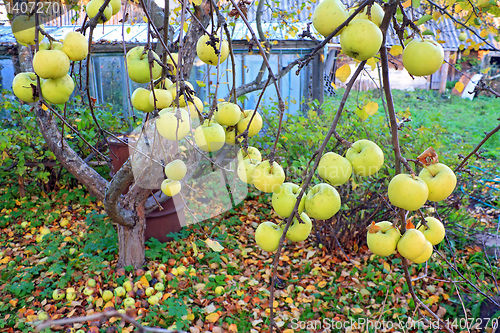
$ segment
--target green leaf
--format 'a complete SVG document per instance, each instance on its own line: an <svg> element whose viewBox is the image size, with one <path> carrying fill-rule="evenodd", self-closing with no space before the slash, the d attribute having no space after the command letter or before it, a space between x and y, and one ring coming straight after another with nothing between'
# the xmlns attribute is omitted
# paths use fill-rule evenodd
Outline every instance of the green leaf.
<svg viewBox="0 0 500 333"><path fill-rule="evenodd" d="M422 16L416 23L416 25L420 25L425 23L432 19L432 15L427 14L427 15Z"/></svg>

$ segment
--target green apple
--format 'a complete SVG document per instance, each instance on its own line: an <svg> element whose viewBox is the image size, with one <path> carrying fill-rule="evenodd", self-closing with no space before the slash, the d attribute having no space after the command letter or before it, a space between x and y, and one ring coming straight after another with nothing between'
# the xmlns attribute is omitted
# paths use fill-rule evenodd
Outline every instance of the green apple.
<svg viewBox="0 0 500 333"><path fill-rule="evenodd" d="M181 160L180 159L176 159L167 164L164 169L167 178L175 181L179 181L183 179L185 176L187 172L187 167L185 163Z"/></svg>
<svg viewBox="0 0 500 333"><path fill-rule="evenodd" d="M236 130L234 126L229 127L227 126L223 126L225 133L225 143L226 143L233 146L236 144ZM240 142L242 141L240 140L239 140Z"/></svg>
<svg viewBox="0 0 500 333"><path fill-rule="evenodd" d="M83 289L83 294L87 296L89 296L93 294L94 293L94 289L91 287L85 287L84 291Z"/></svg>
<svg viewBox="0 0 500 333"><path fill-rule="evenodd" d="M398 242L397 247L398 252L405 258L410 260L415 259L424 253L428 242L423 233L416 229L407 227L406 231L403 235Z"/></svg>
<svg viewBox="0 0 500 333"><path fill-rule="evenodd" d="M383 164L384 160L384 156L383 152L378 145L373 142L369 140L362 139L357 141L353 143L346 153L346 158L351 162L354 174L361 176L370 176L374 174L379 171Z"/></svg>
<svg viewBox="0 0 500 333"><path fill-rule="evenodd" d="M419 174L419 177L424 180L427 185L429 192L427 200L432 201L441 201L447 198L452 193L456 186L457 181L456 177L454 173L449 167L444 164L440 163L436 163L423 168Z"/></svg>
<svg viewBox="0 0 500 333"><path fill-rule="evenodd" d="M39 50L63 50L63 44L59 42L54 41L50 42L44 41L39 44Z"/></svg>
<svg viewBox="0 0 500 333"><path fill-rule="evenodd" d="M239 106L233 103L227 102L222 102L217 105L217 110L214 115L215 120L221 125L228 126L233 126L237 124L240 120L242 112Z"/></svg>
<svg viewBox="0 0 500 333"><path fill-rule="evenodd" d="M300 221L294 216L293 221L288 230L286 234L287 239L293 242L297 242L304 241L308 237L311 232L312 228L312 222L305 212L300 213L300 217L302 221Z"/></svg>
<svg viewBox="0 0 500 333"><path fill-rule="evenodd" d="M112 7L112 15L114 15L116 14L120 11L121 7L121 0L111 0L110 3L110 4Z"/></svg>
<svg viewBox="0 0 500 333"><path fill-rule="evenodd" d="M105 290L102 294L102 299L106 302L110 301L113 297L113 292L109 290Z"/></svg>
<svg viewBox="0 0 500 333"><path fill-rule="evenodd" d="M211 44L211 39L209 35L205 34L199 38L197 42L196 47L197 54L201 61L207 64L216 65L224 62L227 58L229 54L229 45L227 41L223 40L221 46L218 37L213 36L214 44ZM220 63L219 60L219 52L220 54Z"/></svg>
<svg viewBox="0 0 500 333"><path fill-rule="evenodd" d="M118 286L120 287L115 288L114 292L115 296L119 297L120 298L124 297L126 294L127 293L124 287Z"/></svg>
<svg viewBox="0 0 500 333"><path fill-rule="evenodd" d="M36 31L35 26L35 16L28 17L27 15L20 15L15 17L12 21L11 26L13 34L17 41L22 44L27 45L35 45L35 35ZM43 34L39 31L39 42L44 38ZM44 28L43 24L38 27L43 30Z"/></svg>
<svg viewBox="0 0 500 333"><path fill-rule="evenodd" d="M225 142L225 133L224 129L221 125L214 121L206 120L203 124L197 127L194 133L194 139L197 146L202 150L206 152L212 152L220 150L224 146Z"/></svg>
<svg viewBox="0 0 500 333"><path fill-rule="evenodd" d="M328 219L335 215L339 210L341 206L341 200L339 195L336 189L332 186L328 184L324 183L320 183L311 188L308 192L305 201L305 209L309 216L315 219L324 220Z"/></svg>
<svg viewBox="0 0 500 333"><path fill-rule="evenodd" d="M147 89L139 87L140 88L136 88L132 94L131 98L132 106L135 108L140 111L147 112L151 112L155 109L154 108L149 101L149 98L151 91Z"/></svg>
<svg viewBox="0 0 500 333"><path fill-rule="evenodd" d="M431 256L433 252L433 245L428 241L427 240L425 247L424 252L419 256L413 259L409 259L413 262L417 264L420 264L426 262Z"/></svg>
<svg viewBox="0 0 500 333"><path fill-rule="evenodd" d="M156 106L157 109L162 109L167 108L171 105L173 100L172 95L169 90L165 89L154 89L154 91L151 91L149 97L149 102L152 107Z"/></svg>
<svg viewBox="0 0 500 333"><path fill-rule="evenodd" d="M44 80L41 84L41 89L42 95L44 99L51 103L58 104L63 104L67 102L71 96L73 92L75 85L73 79L67 74L61 78L53 79L48 79Z"/></svg>
<svg viewBox="0 0 500 333"><path fill-rule="evenodd" d="M422 223L418 223L416 228L423 233L426 238L432 245L436 245L440 243L444 239L445 235L445 229L443 224L437 219L433 217L426 217L425 219L427 226Z"/></svg>
<svg viewBox="0 0 500 333"><path fill-rule="evenodd" d="M320 177L322 178L332 185L336 186L344 184L348 181L351 176L352 172L352 165L350 161L340 155L333 152L328 152L321 157L317 170Z"/></svg>
<svg viewBox="0 0 500 333"><path fill-rule="evenodd" d="M281 217L286 218L290 216L297 201L297 198L302 188L298 185L293 183L285 182L274 191L272 195L272 206L277 215ZM305 195L303 195L300 202L298 209L299 214L303 212L305 208Z"/></svg>
<svg viewBox="0 0 500 333"><path fill-rule="evenodd" d="M62 300L65 296L65 291L60 289L55 289L52 294L52 298L55 300Z"/></svg>
<svg viewBox="0 0 500 333"><path fill-rule="evenodd" d="M29 226L30 223L26 221L24 221L21 223L21 227L25 229ZM1 259L1 255L0 257Z"/></svg>
<svg viewBox="0 0 500 333"><path fill-rule="evenodd" d="M172 180L166 179L162 182L161 187L161 189L164 194L168 196L172 197L179 193L181 190L181 182Z"/></svg>
<svg viewBox="0 0 500 333"><path fill-rule="evenodd" d="M155 289L152 287L147 287L145 290L145 295L148 297L154 294L155 293Z"/></svg>
<svg viewBox="0 0 500 333"><path fill-rule="evenodd" d="M150 70L148 59L148 52L143 53L144 51L144 46L138 46L131 49L127 52L126 58L127 64L128 74L131 80L138 83L147 83L151 81ZM161 76L162 68L156 61L153 61L152 68L152 79L155 80ZM158 55L153 51L153 58L159 59Z"/></svg>
<svg viewBox="0 0 500 333"><path fill-rule="evenodd" d="M44 311L40 311L37 316L38 320L43 321L45 321L49 319L49 315Z"/></svg>
<svg viewBox="0 0 500 333"><path fill-rule="evenodd" d="M188 111L182 108L166 108L159 111L159 116L156 120L156 127L160 135L169 140L176 141L180 140L186 136L190 132L191 128L190 117Z"/></svg>
<svg viewBox="0 0 500 333"><path fill-rule="evenodd" d="M259 224L255 232L255 239L257 244L263 251L270 252L274 252L278 248L280 239L282 235L283 231L281 227L270 221L266 221Z"/></svg>
<svg viewBox="0 0 500 333"><path fill-rule="evenodd" d="M225 291L223 287L221 286L217 286L214 291L216 295L220 295L224 294Z"/></svg>
<svg viewBox="0 0 500 333"><path fill-rule="evenodd" d="M156 84L154 88L161 89L166 89L172 85L173 83L170 79L165 77L165 78L158 83Z"/></svg>
<svg viewBox="0 0 500 333"><path fill-rule="evenodd" d="M410 74L414 76L423 76L430 75L438 71L443 63L444 57L444 51L441 45L435 41L430 39L414 39L407 44L402 55L403 65ZM425 61L421 60L425 59Z"/></svg>
<svg viewBox="0 0 500 333"><path fill-rule="evenodd" d="M123 302L123 306L126 308L135 308L135 299L131 298L132 297L128 297L126 298L125 298Z"/></svg>
<svg viewBox="0 0 500 333"><path fill-rule="evenodd" d="M148 298L148 303L151 305L155 305L159 303L159 300L157 296L155 295L153 295Z"/></svg>
<svg viewBox="0 0 500 333"><path fill-rule="evenodd" d="M204 108L203 101L202 103L201 99L196 96L191 96L192 100L190 102L189 98L187 103L185 102L184 95L179 96L179 106L180 106L188 110L190 114L191 118L191 119L199 117L199 113L202 113Z"/></svg>
<svg viewBox="0 0 500 333"><path fill-rule="evenodd" d="M85 8L87 14L90 19L94 18L99 12L100 7L104 4L104 0L90 0L92 1L88 2ZM103 13L106 19L105 21L109 20L113 14L113 9L110 3L105 7ZM100 19L99 17L98 22L99 23L104 23L104 22L101 17Z"/></svg>
<svg viewBox="0 0 500 333"><path fill-rule="evenodd" d="M76 290L73 288L71 287L66 289L66 299L69 301L74 301L72 300L76 299Z"/></svg>
<svg viewBox="0 0 500 333"><path fill-rule="evenodd" d="M242 148L238 151L237 156L238 161L241 161L245 159L252 159L260 161L258 162L262 161L262 157L260 151L256 148L252 146L248 146L245 151L245 148Z"/></svg>
<svg viewBox="0 0 500 333"><path fill-rule="evenodd" d="M340 38L340 42L342 50L345 54L357 60L362 61L367 60L377 54L382 44L383 37L380 28L371 21L363 19L354 19L349 24L342 32Z"/></svg>
<svg viewBox="0 0 500 333"><path fill-rule="evenodd" d="M154 289L157 291L163 291L165 288L164 284L160 282L159 282L154 285Z"/></svg>
<svg viewBox="0 0 500 333"><path fill-rule="evenodd" d="M178 81L180 82L175 82L168 86L167 89L171 94L172 96L173 102L176 103L176 100L177 94L182 88L186 89L186 87L194 91L194 88L192 84L188 81ZM184 93L179 94L179 104L181 107L181 100L184 101L184 105L185 104L184 97Z"/></svg>
<svg viewBox="0 0 500 333"><path fill-rule="evenodd" d="M458 37L459 41L465 41L467 38L468 37L466 32L461 32Z"/></svg>
<svg viewBox="0 0 500 333"><path fill-rule="evenodd" d="M87 281L87 285L90 287L94 287L96 286L96 282L95 279L92 278Z"/></svg>
<svg viewBox="0 0 500 333"><path fill-rule="evenodd" d="M372 21L375 25L376 24L379 28L381 24L385 13L383 9L379 4L375 3L374 2L372 6L367 6L359 13L355 16L355 19L364 19ZM352 8L349 11L349 16L353 14L354 12L358 7L357 6Z"/></svg>
<svg viewBox="0 0 500 333"><path fill-rule="evenodd" d="M124 289L128 292L132 291L133 289L133 285L132 281L128 280L123 283L123 285Z"/></svg>
<svg viewBox="0 0 500 333"><path fill-rule="evenodd" d="M314 27L319 33L325 37L329 36L332 32L346 20L349 16L349 15L345 7L340 0L323 0L315 9L312 16L312 22ZM335 35L337 36L342 30Z"/></svg>
<svg viewBox="0 0 500 333"><path fill-rule="evenodd" d="M275 160L272 165L272 167L269 160L264 160L257 165L254 170L252 174L252 184L260 191L269 193L273 192L279 188L283 183L285 179L285 174L283 169Z"/></svg>
<svg viewBox="0 0 500 333"><path fill-rule="evenodd" d="M253 159L246 159L238 161L237 174L240 180L245 183L250 184L254 183L253 182L253 174L255 169L257 165L259 165L261 161Z"/></svg>
<svg viewBox="0 0 500 333"><path fill-rule="evenodd" d="M427 200L428 194L428 189L426 183L421 178L407 174L399 174L394 177L391 180L388 187L388 196L390 201L394 206L411 211L417 210L423 206Z"/></svg>
<svg viewBox="0 0 500 333"><path fill-rule="evenodd" d="M64 39L62 51L67 55L70 60L75 61L79 61L83 60L87 57L88 53L88 42L86 37L78 32L72 31L67 33Z"/></svg>
<svg viewBox="0 0 500 333"><path fill-rule="evenodd" d="M252 121L248 131L248 137L252 137L258 134L262 128L263 122L261 115L257 112L253 118L253 120L252 117L255 111L256 110L246 110L242 111L242 117L239 121L237 125L238 131L239 133L243 133L247 128L249 123L251 119Z"/></svg>
<svg viewBox="0 0 500 333"><path fill-rule="evenodd" d="M377 223L372 222L372 225L368 227L367 240L367 244L369 249L375 254L381 256L388 256L392 254L396 250L397 244L401 236L399 230L400 229L395 228L391 222L386 221L382 221Z"/></svg>
<svg viewBox="0 0 500 333"><path fill-rule="evenodd" d="M53 79L60 78L64 76L68 73L70 66L70 61L67 55L63 51L59 50L41 50L34 54L33 61L33 66L35 73L39 76L44 79Z"/></svg>
<svg viewBox="0 0 500 333"><path fill-rule="evenodd" d="M14 93L16 97L25 102L30 103L36 102L39 99L36 92L37 82L36 74L32 72L24 72L16 75L12 83L12 88Z"/></svg>
<svg viewBox="0 0 500 333"><path fill-rule="evenodd" d="M169 74L173 75L171 76L176 76L177 71L178 57L178 53L171 53L171 57L167 55L167 65L171 65L169 67ZM173 61L172 59L173 57ZM175 64L174 62L175 60Z"/></svg>

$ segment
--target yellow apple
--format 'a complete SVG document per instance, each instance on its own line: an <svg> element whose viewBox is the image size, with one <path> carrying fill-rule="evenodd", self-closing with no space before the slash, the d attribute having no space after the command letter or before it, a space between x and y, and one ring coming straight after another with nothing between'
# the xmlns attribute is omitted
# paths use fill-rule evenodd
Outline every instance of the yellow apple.
<svg viewBox="0 0 500 333"><path fill-rule="evenodd" d="M35 45L35 16L28 17L27 15L20 15L15 17L12 21L11 26L13 34L17 41L22 44L27 45ZM43 35L40 31L38 40L41 41L44 37ZM39 26L43 31L44 27L43 24Z"/></svg>
<svg viewBox="0 0 500 333"><path fill-rule="evenodd" d="M241 117L241 111L239 106L233 103L227 102L222 102L217 105L217 110L214 115L215 120L220 124L226 126L233 126L237 124Z"/></svg>
<svg viewBox="0 0 500 333"><path fill-rule="evenodd" d="M237 156L238 161L240 161L246 159L252 159L260 161L258 162L262 161L262 157L260 151L256 148L252 146L248 146L246 149L242 148L238 151Z"/></svg>
<svg viewBox="0 0 500 333"><path fill-rule="evenodd" d="M248 131L248 137L252 137L258 134L262 128L263 122L261 115L257 112L253 118ZM243 133L247 128L249 123L252 118L253 113L254 114L255 110L244 110L242 113L242 117L239 121L237 125L238 131L239 133Z"/></svg>
<svg viewBox="0 0 500 333"><path fill-rule="evenodd" d="M178 53L171 53L171 57L167 55L167 65L171 65L169 67L169 73L173 76L176 76L177 71L178 57ZM172 69L170 69L171 66ZM175 60L175 65L174 63ZM172 59L173 57L173 61Z"/></svg>
<svg viewBox="0 0 500 333"><path fill-rule="evenodd" d="M12 88L14 93L16 97L25 102L30 103L36 102L39 99L36 93L37 81L36 74L32 72L24 72L16 75L12 83Z"/></svg>
<svg viewBox="0 0 500 333"><path fill-rule="evenodd" d="M362 19L354 19L349 24L342 32L340 38L340 42L342 50L345 54L359 61L367 60L377 54L382 44L382 40L383 38L382 33L377 25L368 20Z"/></svg>
<svg viewBox="0 0 500 333"><path fill-rule="evenodd" d="M176 141L180 140L186 136L190 132L191 128L189 113L185 109L181 108L166 108L159 111L159 116L156 120L156 127L160 135L169 140Z"/></svg>
<svg viewBox="0 0 500 333"><path fill-rule="evenodd" d="M467 38L467 33L465 32L461 32L458 37L459 41L465 41Z"/></svg>
<svg viewBox="0 0 500 333"><path fill-rule="evenodd" d="M409 259L414 263L419 264L424 263L430 258L433 252L433 245L428 241L427 240L425 247L424 252L419 256L413 259Z"/></svg>
<svg viewBox="0 0 500 333"><path fill-rule="evenodd" d="M131 97L132 106L138 110L140 111L147 112L151 112L155 109L154 108L149 101L149 97L151 91L147 89L139 87L140 88L135 89Z"/></svg>
<svg viewBox="0 0 500 333"><path fill-rule="evenodd" d="M39 50L63 50L63 44L59 42L54 41L50 42L44 41L39 44Z"/></svg>
<svg viewBox="0 0 500 333"><path fill-rule="evenodd" d="M67 33L64 39L62 51L67 55L70 60L75 61L79 61L83 60L87 57L88 53L88 42L86 37L78 32L72 31Z"/></svg>
<svg viewBox="0 0 500 333"><path fill-rule="evenodd" d="M322 35L325 37L329 36L333 31L349 17L349 15L345 7L340 0L323 0L315 9L313 13L312 20L314 28ZM342 31L341 30L336 36Z"/></svg>
<svg viewBox="0 0 500 333"><path fill-rule="evenodd" d="M285 182L273 192L272 197L272 206L277 215L281 217L286 218L290 216L297 201L297 198L302 188L298 185L293 183ZM299 214L303 212L305 208L305 195L303 195L300 202L298 209Z"/></svg>
<svg viewBox="0 0 500 333"><path fill-rule="evenodd" d="M163 89L154 89L154 90L150 92L149 98L149 102L152 107L156 106L157 109L161 109L168 108L172 103L173 98L169 90Z"/></svg>
<svg viewBox="0 0 500 333"><path fill-rule="evenodd" d="M363 176L370 176L379 171L383 164L384 160L384 156L383 152L378 145L373 142L369 140L362 139L357 141L353 143L346 153L346 157L351 163L353 168L353 172L358 175Z"/></svg>
<svg viewBox="0 0 500 333"><path fill-rule="evenodd" d="M252 180L253 180L252 176L256 166L261 162L259 160L249 159L245 159L243 160L238 160L237 174L240 180L245 183L250 184L252 184Z"/></svg>
<svg viewBox="0 0 500 333"><path fill-rule="evenodd" d="M90 19L94 18L99 12L99 8L104 4L104 0L90 0L92 1L88 2L85 8L87 14ZM110 3L105 7L105 8L103 13L106 19L105 21L109 20L113 14L113 9ZM104 23L104 22L101 17L98 20L99 23Z"/></svg>
<svg viewBox="0 0 500 333"><path fill-rule="evenodd" d="M443 63L444 57L444 51L442 46L434 40L428 39L414 39L407 44L402 55L403 65L408 72L409 73L414 76L423 76L430 75L438 71Z"/></svg>
<svg viewBox="0 0 500 333"><path fill-rule="evenodd" d="M202 150L206 152L212 152L220 150L224 146L225 142L225 133L224 129L221 125L214 121L210 121L206 120L203 124L197 127L194 134L194 139L197 146Z"/></svg>
<svg viewBox="0 0 500 333"><path fill-rule="evenodd" d="M76 299L76 290L74 288L70 287L66 289L66 299L69 301L74 301L72 300Z"/></svg>
<svg viewBox="0 0 500 333"><path fill-rule="evenodd" d="M144 46L138 46L131 49L127 52L126 58L127 64L128 74L131 80L138 83L147 83L151 81L150 70L148 59L148 52L143 53L144 51ZM161 76L162 68L156 61L153 61L152 66L152 79L155 80ZM159 59L158 55L153 51L153 58Z"/></svg>
<svg viewBox="0 0 500 333"><path fill-rule="evenodd" d="M449 167L444 164L440 163L436 163L422 169L420 173L419 172L419 177L425 181L427 185L429 190L428 199L430 201L440 201L446 199L452 193L456 186L457 181L456 177L454 173Z"/></svg>
<svg viewBox="0 0 500 333"><path fill-rule="evenodd" d="M417 210L425 204L428 196L428 189L426 183L421 178L407 174L397 174L390 182L388 188L388 196L390 201L394 206L411 211Z"/></svg>
<svg viewBox="0 0 500 333"><path fill-rule="evenodd" d="M312 222L305 212L301 212L300 215L301 222L294 216L293 221L286 233L286 238L293 242L297 242L304 241L308 237L311 232L312 228Z"/></svg>
<svg viewBox="0 0 500 333"><path fill-rule="evenodd" d="M432 245L436 245L440 243L444 239L445 235L445 229L442 223L437 219L433 217L427 217L425 218L427 226L422 223L417 224L417 229L423 233L426 238Z"/></svg>
<svg viewBox="0 0 500 333"><path fill-rule="evenodd" d="M352 172L352 167L351 162L347 159L333 152L328 152L321 157L317 170L320 177L322 178L332 185L336 186L344 184L348 181L351 176Z"/></svg>
<svg viewBox="0 0 500 333"><path fill-rule="evenodd" d="M181 160L180 159L176 159L166 165L164 170L167 177L168 178L175 181L179 181L183 179L185 176L187 172L187 168L185 163Z"/></svg>
<svg viewBox="0 0 500 333"><path fill-rule="evenodd" d="M67 102L71 96L73 92L74 88L74 82L72 78L67 74L61 78L44 80L41 84L41 89L42 95L44 99L51 103L58 104L63 104Z"/></svg>
<svg viewBox="0 0 500 333"><path fill-rule="evenodd" d="M369 230L367 234L367 244L369 249L375 254L381 256L388 256L394 253L396 249L399 240L401 236L399 230L400 229L395 228L391 222L386 221L382 221L377 223L372 222L372 225L368 227Z"/></svg>
<svg viewBox="0 0 500 333"><path fill-rule="evenodd" d="M161 185L161 189L164 194L168 196L172 197L177 194L181 191L181 183L178 181L167 179L165 179L162 183Z"/></svg>
<svg viewBox="0 0 500 333"><path fill-rule="evenodd" d="M178 90L179 92L183 86L186 90L186 86L192 90L194 91L194 88L192 84L188 81L181 81L179 82L173 82L170 86L166 87L171 94L174 102L176 102L176 98ZM184 94L180 94L179 99L179 106L181 103L181 98L183 99Z"/></svg>
<svg viewBox="0 0 500 333"><path fill-rule="evenodd" d="M359 13L355 16L355 19L366 19L371 21L379 27L380 27L381 24L385 13L384 12L383 8L378 4L374 2L372 6L367 6ZM357 6L352 8L349 11L349 16L353 14L354 12L358 7ZM367 15L369 11L370 15Z"/></svg>
<svg viewBox="0 0 500 333"><path fill-rule="evenodd" d="M270 252L274 252L278 248L280 239L283 232L282 228L274 223L269 221L264 222L260 223L255 232L255 239L257 244L263 251Z"/></svg>
<svg viewBox="0 0 500 333"><path fill-rule="evenodd" d="M102 294L102 299L106 302L110 301L113 297L113 292L109 290L104 290Z"/></svg>
<svg viewBox="0 0 500 333"><path fill-rule="evenodd" d="M222 126L224 127L225 135L225 143L226 143L233 146L237 143L235 143L236 137L236 131L235 127L231 126ZM240 140L241 142L241 139Z"/></svg>
<svg viewBox="0 0 500 333"><path fill-rule="evenodd" d="M198 118L200 112L200 115L203 111L204 107L203 103L199 97L195 96L191 96L192 100L191 102L188 97L188 101L187 104L183 95L182 95L180 96L179 97L179 106L184 108L189 111L191 119Z"/></svg>
<svg viewBox="0 0 500 333"><path fill-rule="evenodd" d="M196 47L197 54L201 61L207 64L213 65L217 65L218 63L222 63L226 60L229 54L229 46L226 40L223 39L222 44L219 43L219 38L213 35L214 44L211 44L211 39L209 35L205 34L199 38L197 42ZM220 54L220 62L219 61L219 52Z"/></svg>
<svg viewBox="0 0 500 333"><path fill-rule="evenodd" d="M336 189L332 186L328 184L324 183L320 183L311 188L308 192L305 201L305 209L309 216L315 219L324 220L328 219L335 215L339 210L341 206L341 199Z"/></svg>
<svg viewBox="0 0 500 333"><path fill-rule="evenodd" d="M64 76L68 73L70 66L70 61L67 55L63 51L59 50L41 50L34 54L33 61L33 69L37 75L44 79L53 79L60 78Z"/></svg>
<svg viewBox="0 0 500 333"><path fill-rule="evenodd" d="M120 11L121 7L121 0L111 0L109 4L111 5L112 9L112 15L114 15L118 13Z"/></svg>
<svg viewBox="0 0 500 333"><path fill-rule="evenodd" d="M412 260L417 258L425 252L426 248L428 242L423 233L418 230L414 228L410 221L408 222L406 231L400 239L397 245L397 249L400 254L407 259Z"/></svg>
<svg viewBox="0 0 500 333"><path fill-rule="evenodd" d="M280 165L275 161L273 162L272 167L269 160L264 160L257 165L254 170L252 176L252 182L255 187L260 191L269 193L273 192L279 188L285 179L285 175L284 171Z"/></svg>

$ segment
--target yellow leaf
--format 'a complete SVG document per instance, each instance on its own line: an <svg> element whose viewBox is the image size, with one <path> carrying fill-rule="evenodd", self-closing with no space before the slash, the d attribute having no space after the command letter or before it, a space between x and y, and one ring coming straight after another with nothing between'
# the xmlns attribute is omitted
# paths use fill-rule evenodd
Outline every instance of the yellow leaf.
<svg viewBox="0 0 500 333"><path fill-rule="evenodd" d="M183 29L185 33L189 30L188 29L189 26L187 22L184 22Z"/></svg>
<svg viewBox="0 0 500 333"><path fill-rule="evenodd" d="M193 252L193 256L196 256L194 257L198 256L198 249L194 241L192 243Z"/></svg>
<svg viewBox="0 0 500 333"><path fill-rule="evenodd" d="M351 70L349 65L348 64L344 64L344 65L337 69L336 72L335 76L342 82L345 82L350 75L351 74Z"/></svg>
<svg viewBox="0 0 500 333"><path fill-rule="evenodd" d="M216 312L212 313L211 312L208 316L207 314L206 321L213 323L217 322L220 317L220 315Z"/></svg>
<svg viewBox="0 0 500 333"><path fill-rule="evenodd" d="M292 304L293 303L293 299L289 297L288 296L285 300L286 303Z"/></svg>
<svg viewBox="0 0 500 333"><path fill-rule="evenodd" d="M42 104L42 108L44 111L48 110L48 107L44 104Z"/></svg>
<svg viewBox="0 0 500 333"><path fill-rule="evenodd" d="M148 21L148 20L146 16L143 16L143 20L146 24Z"/></svg>
<svg viewBox="0 0 500 333"><path fill-rule="evenodd" d="M370 101L363 108L365 112L369 115L374 115L378 110L378 105L376 102Z"/></svg>
<svg viewBox="0 0 500 333"><path fill-rule="evenodd" d="M355 307L351 308L352 313L355 314L359 314L363 312L363 309Z"/></svg>
<svg viewBox="0 0 500 333"><path fill-rule="evenodd" d="M197 6L200 6L203 0L192 0L192 3Z"/></svg>
<svg viewBox="0 0 500 333"><path fill-rule="evenodd" d="M485 28L484 31L483 29L480 33L480 36L483 38L487 37L489 33Z"/></svg>
<svg viewBox="0 0 500 333"><path fill-rule="evenodd" d="M454 87L455 87L455 88L458 92L462 92L464 88L464 84L462 82L458 81L458 83L457 81Z"/></svg>
<svg viewBox="0 0 500 333"><path fill-rule="evenodd" d="M435 11L432 16L433 16L433 19L437 21L442 15L440 12L436 11Z"/></svg>
<svg viewBox="0 0 500 333"><path fill-rule="evenodd" d="M390 50L389 53L393 56L395 57L403 53L403 47L400 45L393 45Z"/></svg>
<svg viewBox="0 0 500 333"><path fill-rule="evenodd" d="M402 4L403 6L403 8L408 8L410 5L411 7L412 1L410 0L408 0Z"/></svg>
<svg viewBox="0 0 500 333"><path fill-rule="evenodd" d="M367 60L367 64L370 66L372 71L375 70L377 61L374 57L372 57Z"/></svg>
<svg viewBox="0 0 500 333"><path fill-rule="evenodd" d="M324 281L320 281L318 284L319 289L320 288L323 288L327 285L327 281L323 280Z"/></svg>
<svg viewBox="0 0 500 333"><path fill-rule="evenodd" d="M388 264L388 263L384 261L383 266L386 271L390 271L391 269L390 264Z"/></svg>
<svg viewBox="0 0 500 333"><path fill-rule="evenodd" d="M150 287L149 282L144 274L140 279L139 281L145 288Z"/></svg>
<svg viewBox="0 0 500 333"><path fill-rule="evenodd" d="M211 240L209 237L205 242L209 248L216 252L221 252L224 248L219 242Z"/></svg>
<svg viewBox="0 0 500 333"><path fill-rule="evenodd" d="M337 88L334 82L331 82L331 86L335 89L337 89Z"/></svg>
<svg viewBox="0 0 500 333"><path fill-rule="evenodd" d="M488 67L483 69L480 71L482 74L485 74L489 72L491 68L492 67Z"/></svg>

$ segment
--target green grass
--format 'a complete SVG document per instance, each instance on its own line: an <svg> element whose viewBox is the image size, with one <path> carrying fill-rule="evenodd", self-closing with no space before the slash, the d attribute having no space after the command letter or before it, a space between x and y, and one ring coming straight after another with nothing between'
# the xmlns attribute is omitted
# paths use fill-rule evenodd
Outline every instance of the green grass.
<svg viewBox="0 0 500 333"><path fill-rule="evenodd" d="M500 98L479 96L472 101L452 95L450 98L444 99L435 91L419 90L412 92L393 90L396 112L412 119L410 123L411 128L415 130L422 127L435 129L435 134L444 147L457 146L461 151L456 153L468 153L466 149L475 147L485 136L484 132L489 132L498 124L500 115ZM347 105L347 110L355 110L358 102L361 106L371 98L379 104L378 116L383 114L382 104L378 96L378 91L373 92L353 92L348 100ZM483 147L484 157L498 160L500 156L500 133L496 133ZM326 100L326 104L332 103L335 110L342 97L343 90L339 90L337 95Z"/></svg>

